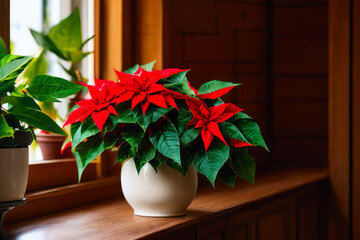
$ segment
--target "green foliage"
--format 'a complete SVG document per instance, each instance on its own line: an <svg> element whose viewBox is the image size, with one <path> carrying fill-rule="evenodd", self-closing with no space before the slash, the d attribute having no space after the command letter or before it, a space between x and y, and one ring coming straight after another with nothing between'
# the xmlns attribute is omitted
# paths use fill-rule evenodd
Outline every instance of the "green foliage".
<svg viewBox="0 0 360 240"><path fill-rule="evenodd" d="M39 55L40 56L36 57L32 60L24 71L23 74L23 78L27 80L27 81L30 86L32 82L35 77L39 75L45 75L47 72L47 65L46 61L43 50Z"/></svg>
<svg viewBox="0 0 360 240"><path fill-rule="evenodd" d="M206 152L204 148L200 148L195 151L193 158L193 162L195 167L197 171L205 175L214 187L215 185L215 180L219 171L224 164L227 160L229 156L229 148L225 144L220 141L215 141L217 142L212 143Z"/></svg>
<svg viewBox="0 0 360 240"><path fill-rule="evenodd" d="M33 128L38 128L47 131L63 135L67 135L49 116L44 113L35 100L42 101L59 101L56 99L66 97L79 91L79 86L73 84L63 79L51 77L46 75L35 77L36 73L44 70L44 63L41 55L37 58L9 55L1 55L0 64L0 98L1 102L0 119L0 140L9 137L13 137L16 131L23 130L33 132ZM15 86L15 82L21 73L28 80ZM2 46L3 41L0 37L0 43L1 53L5 52Z"/></svg>
<svg viewBox="0 0 360 240"><path fill-rule="evenodd" d="M241 85L241 84L236 83L226 82L216 80L212 80L212 81L207 82L202 85L198 90L198 94L204 94L213 92L224 88L229 87Z"/></svg>
<svg viewBox="0 0 360 240"><path fill-rule="evenodd" d="M14 131L12 127L9 127L6 121L4 116L2 115L0 115L0 139L2 138L9 137L13 137L14 135Z"/></svg>
<svg viewBox="0 0 360 240"><path fill-rule="evenodd" d="M180 143L178 133L175 127L168 119L164 119L162 123L159 127L159 128L153 131L152 132L150 136L150 140L152 144L156 147L159 152L165 156L173 160L180 165L181 165L180 149Z"/></svg>
<svg viewBox="0 0 360 240"><path fill-rule="evenodd" d="M7 55L8 53L7 47L6 47L5 43L1 37L0 39L0 55Z"/></svg>
<svg viewBox="0 0 360 240"><path fill-rule="evenodd" d="M249 154L247 149L245 148L231 148L231 156L233 168L235 171L237 176L249 182L254 183L256 165L254 160Z"/></svg>
<svg viewBox="0 0 360 240"><path fill-rule="evenodd" d="M84 58L92 52L83 52L82 49L93 37L93 36L87 39L83 42L82 40L81 21L79 11L77 7L68 17L64 19L59 23L51 28L48 34L36 32L35 30L30 29L31 33L38 45L55 54L60 58L69 62L74 63L80 62Z"/></svg>
<svg viewBox="0 0 360 240"><path fill-rule="evenodd" d="M46 102L54 102L59 101L58 98L63 98L69 96L78 92L83 88L81 85L75 84L71 82L64 79L50 76L46 75L39 75L34 78L29 85L27 89L32 96L39 101Z"/></svg>

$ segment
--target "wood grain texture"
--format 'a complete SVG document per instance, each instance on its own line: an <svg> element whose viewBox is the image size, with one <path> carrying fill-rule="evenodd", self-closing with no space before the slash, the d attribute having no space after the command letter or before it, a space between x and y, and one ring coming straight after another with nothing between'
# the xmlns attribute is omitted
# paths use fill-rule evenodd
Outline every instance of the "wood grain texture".
<svg viewBox="0 0 360 240"><path fill-rule="evenodd" d="M29 165L29 175L28 179L27 192L49 188L61 186L69 184L73 184L78 182L78 173L75 159L60 159L58 160L52 160L44 161L33 163ZM98 177L97 173L96 168L98 164L94 163L91 163L86 170L85 170L81 181L83 182L96 179Z"/></svg>
<svg viewBox="0 0 360 240"><path fill-rule="evenodd" d="M287 1L278 0L271 1L272 19L272 53L271 60L273 65L272 70L272 110L270 136L273 136L272 143L272 160L275 164L291 161L291 164L314 166L326 166L328 162L327 157L328 148L327 144L328 128L328 12L327 1L317 1L297 0Z"/></svg>
<svg viewBox="0 0 360 240"><path fill-rule="evenodd" d="M329 5L329 166L332 195L330 206L329 225L329 239L349 239L350 215L350 156L350 0L330 0Z"/></svg>
<svg viewBox="0 0 360 240"><path fill-rule="evenodd" d="M175 231L199 223L211 218L215 214L219 214L220 219L225 214L229 214L242 209L251 209L251 205L262 201L267 202L267 200L279 196L282 200L285 193L287 195L303 193L301 189L311 189L319 184L323 183L327 176L326 170L313 168L309 169L301 169L275 172L258 177L255 185L242 182L237 182L235 190L223 185L218 184L216 189L210 188L200 189L194 201L190 206L185 216L174 218L149 218L134 216L131 208L121 199L114 200L87 206L45 217L40 218L17 224L5 226L12 239L19 239L23 236L34 237L39 240L51 237L54 239L65 239L70 236L74 239L86 238L87 239L135 239L148 237L149 239L154 234L158 234L162 232L170 234L168 230ZM261 208L254 207L260 212Z"/></svg>
<svg viewBox="0 0 360 240"><path fill-rule="evenodd" d="M134 32L135 30L134 43L134 59L136 63L143 64L148 63L152 61L157 60L155 67L155 69L162 69L163 65L163 57L164 51L163 44L163 23L164 25L163 18L163 4L164 0L136 0L135 3L135 10L134 19L135 25Z"/></svg>
<svg viewBox="0 0 360 240"><path fill-rule="evenodd" d="M6 45L8 50L11 48L9 48L10 46L10 0L4 0L0 1L0 37L2 37Z"/></svg>
<svg viewBox="0 0 360 240"><path fill-rule="evenodd" d="M108 178L77 184L73 184L61 187L48 189L40 191L26 193L25 197L27 202L26 204L18 207L6 215L4 224L17 222L35 218L36 217L42 216L58 212L96 202L106 199L121 195L120 181L118 176L114 177Z"/></svg>
<svg viewBox="0 0 360 240"><path fill-rule="evenodd" d="M360 239L360 195L360 128L360 68L359 70L360 62L360 47L358 43L360 42L360 1L353 1L353 28L352 32L353 36L352 47L353 54L352 55L352 98L353 96L352 103L352 207L352 229L353 239Z"/></svg>

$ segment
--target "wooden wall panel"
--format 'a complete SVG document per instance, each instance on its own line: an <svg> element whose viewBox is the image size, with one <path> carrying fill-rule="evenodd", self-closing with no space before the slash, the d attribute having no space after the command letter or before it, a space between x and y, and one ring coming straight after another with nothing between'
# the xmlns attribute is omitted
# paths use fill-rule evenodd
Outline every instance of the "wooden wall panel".
<svg viewBox="0 0 360 240"><path fill-rule="evenodd" d="M296 0L289 1L275 0L272 3L272 96L272 134L273 138L272 145L272 158L274 162L283 162L301 165L327 165L328 97L328 6L327 1L318 1Z"/></svg>
<svg viewBox="0 0 360 240"><path fill-rule="evenodd" d="M188 0L184 1L169 0L169 6L171 14L169 27L170 43L168 47L169 61L163 63L164 67L192 68L188 75L193 86L198 87L205 82L215 79L219 80L244 83L244 85L238 87L222 99L226 101L233 102L245 109L245 112L255 118L263 132L264 136L268 139L268 117L267 112L270 107L269 92L266 88L268 84L267 73L268 68L267 59L267 35L268 31L266 17L268 13L267 1L263 0L249 2L235 1L206 0L192 1ZM260 148L252 151L257 162L265 162L269 160L269 154Z"/></svg>
<svg viewBox="0 0 360 240"><path fill-rule="evenodd" d="M329 216L330 217L329 226L329 239L349 239L350 235L350 173L350 143L350 76L351 78L350 69L351 44L350 37L350 12L351 8L350 4L350 0L330 0L329 3L329 166L331 190L331 196Z"/></svg>
<svg viewBox="0 0 360 240"><path fill-rule="evenodd" d="M10 0L3 0L1 1L0 2L0 14L1 18L0 25L0 37L2 37L9 51L10 35Z"/></svg>
<svg viewBox="0 0 360 240"><path fill-rule="evenodd" d="M353 1L353 44L352 49L353 53L352 58L353 63L352 72L352 103L352 109L353 113L352 118L352 183L352 222L352 229L353 239L360 239L360 195L360 127L360 67L360 47L358 43L360 42L360 1Z"/></svg>

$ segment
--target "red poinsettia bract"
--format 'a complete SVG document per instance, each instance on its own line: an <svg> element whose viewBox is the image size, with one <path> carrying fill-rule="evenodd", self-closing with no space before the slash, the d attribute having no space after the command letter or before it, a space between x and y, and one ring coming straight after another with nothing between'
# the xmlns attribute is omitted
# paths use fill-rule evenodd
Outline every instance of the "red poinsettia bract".
<svg viewBox="0 0 360 240"><path fill-rule="evenodd" d="M163 85L157 83L160 79L169 77L169 76L188 70L176 69L168 69L156 71L147 71L139 67L137 71L133 74L129 74L121 72L115 70L119 80L118 84L121 91L121 94L117 100L117 104L132 99L132 105L131 109L133 110L136 106L140 104L143 114L145 114L150 104L151 103L157 106L164 108L171 106L177 108L176 104L174 100L174 94L172 94L170 90L166 89Z"/></svg>
<svg viewBox="0 0 360 240"><path fill-rule="evenodd" d="M228 146L219 128L218 124L225 121L233 116L237 113L243 110L233 104L229 103L220 104L220 105L212 107L207 107L204 102L195 99L191 100L187 99L186 101L190 111L192 112L193 116L192 120L187 125L195 125L195 128L202 128L201 133L205 148L207 150L212 140L214 135L216 136Z"/></svg>
<svg viewBox="0 0 360 240"><path fill-rule="evenodd" d="M76 122L83 122L90 114L94 122L100 131L102 131L103 126L110 115L111 114L118 116L117 112L112 104L115 104L119 95L121 89L118 89L117 85L113 81L95 79L95 86L84 84L88 89L91 97L91 99L88 99L77 102L76 104L80 106L80 107L70 113L64 125L72 124Z"/></svg>

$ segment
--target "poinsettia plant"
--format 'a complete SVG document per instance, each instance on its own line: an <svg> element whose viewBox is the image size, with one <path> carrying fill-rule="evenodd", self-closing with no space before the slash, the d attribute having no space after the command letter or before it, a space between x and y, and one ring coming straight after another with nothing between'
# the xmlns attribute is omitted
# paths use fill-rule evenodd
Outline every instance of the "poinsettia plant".
<svg viewBox="0 0 360 240"><path fill-rule="evenodd" d="M254 182L255 168L255 163L247 150L247 146L260 146L267 149L259 128L255 121L244 113L242 109L231 103L225 103L219 98L240 84L214 80L204 84L197 90L191 86L186 76L189 70L179 69L152 70L154 62L142 66L136 65L123 72L115 71L120 81L116 82L96 79L94 86L84 84L89 90L91 98L76 103L78 107L69 114L65 125L71 124L71 134L72 142L68 144L76 157L79 175L79 180L84 169L90 162L106 149L111 149L117 151L116 162L123 162L133 157L138 172L147 163L151 164L155 170L162 164L166 164L185 176L192 162L197 171L205 175L213 185L217 178L233 187L237 176L247 181Z"/></svg>

